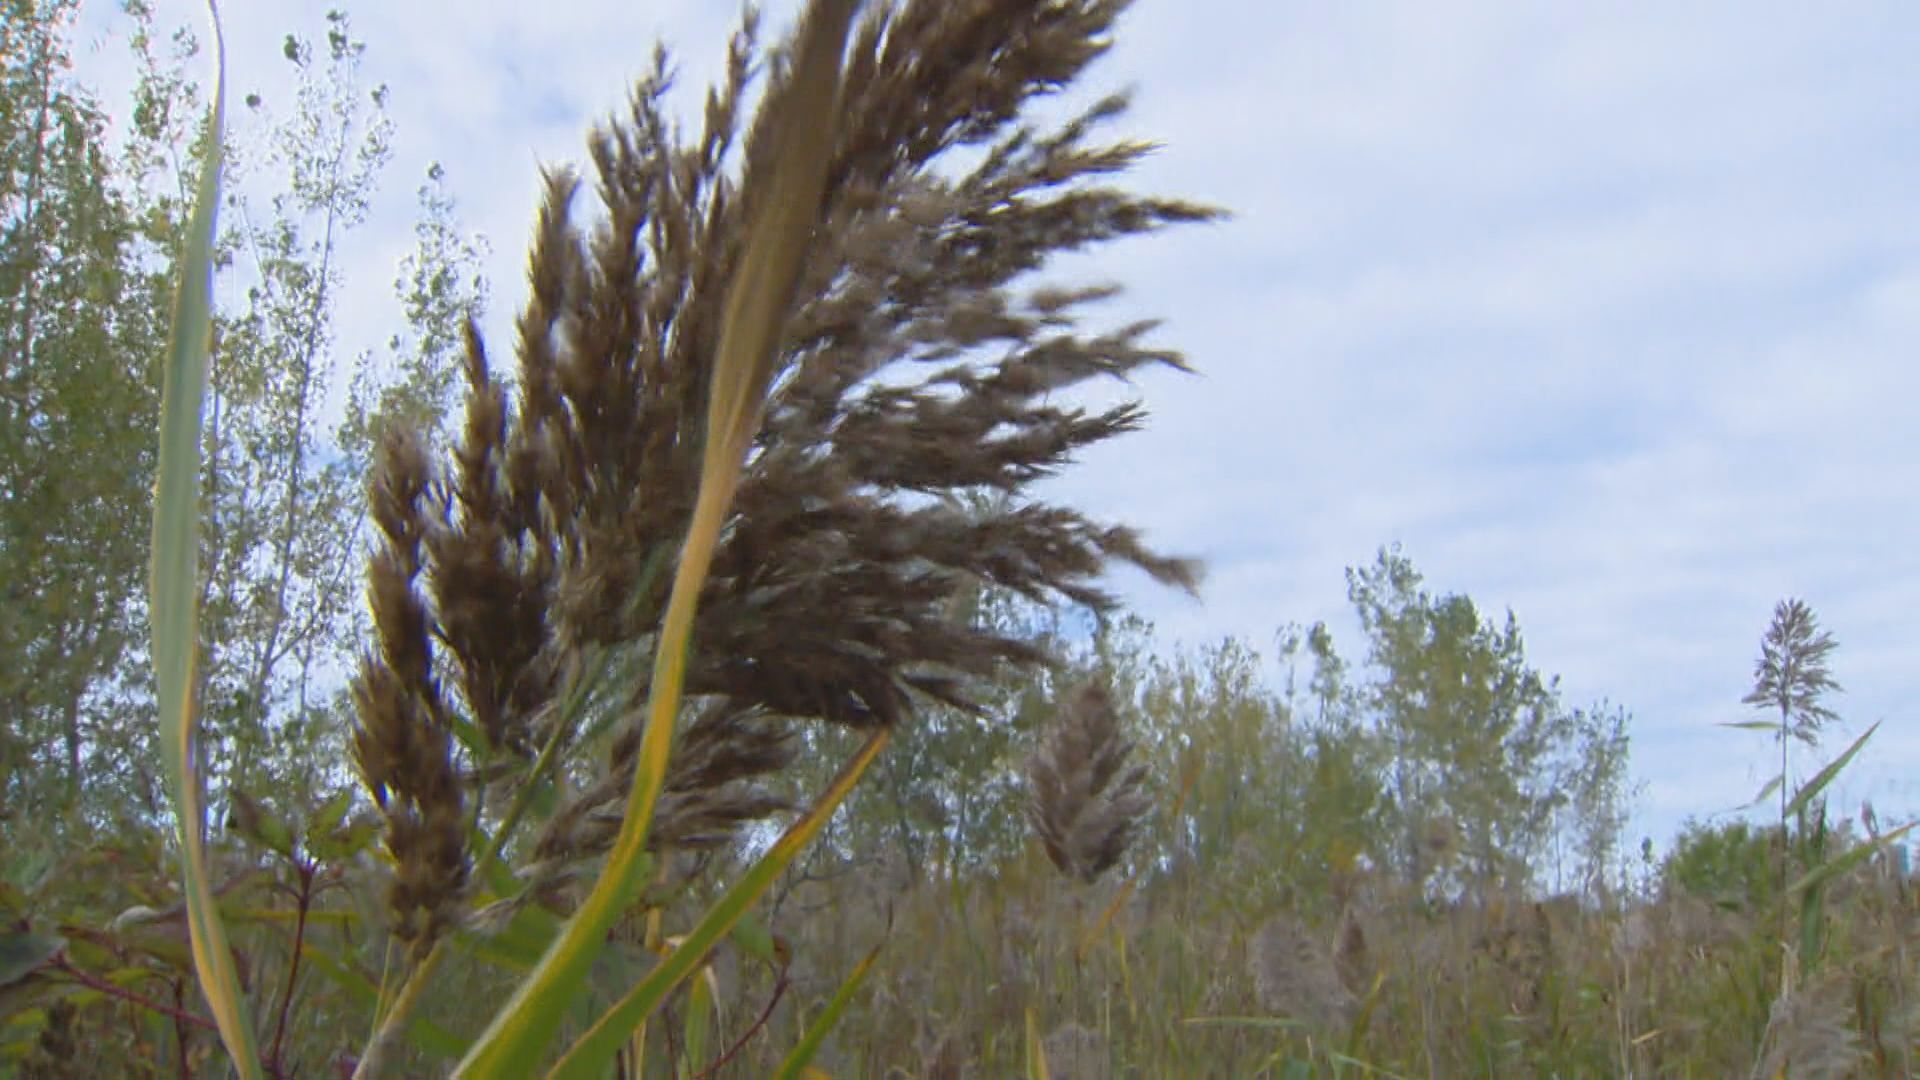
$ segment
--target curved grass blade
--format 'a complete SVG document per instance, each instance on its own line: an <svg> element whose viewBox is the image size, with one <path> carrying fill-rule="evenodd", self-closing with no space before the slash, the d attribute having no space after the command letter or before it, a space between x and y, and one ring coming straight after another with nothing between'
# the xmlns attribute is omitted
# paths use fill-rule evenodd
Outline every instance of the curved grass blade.
<svg viewBox="0 0 1920 1080"><path fill-rule="evenodd" d="M172 791L195 970L223 1041L242 1077L258 1077L260 1066L230 946L212 894L203 843L205 816L201 777L194 772L195 671L198 636L198 572L200 439L211 342L213 258L224 136L224 43L216 4L208 0L213 26L216 81L192 215L181 260L164 380L150 574L150 619L163 755Z"/></svg>
<svg viewBox="0 0 1920 1080"><path fill-rule="evenodd" d="M776 141L757 207L748 225L746 248L728 293L712 380L700 486L656 647L648 718L621 829L594 887L533 972L522 981L455 1073L460 1076L519 1078L530 1075L572 1003L610 926L636 900L642 885L645 845L657 799L664 785L698 595L706 577L753 434L758 429L772 360L809 246L824 188L839 90L841 60L856 0L817 0L803 18L795 61L770 135Z"/></svg>
<svg viewBox="0 0 1920 1080"><path fill-rule="evenodd" d="M1025 1011L1025 1032L1026 1074L1027 1080L1049 1080L1050 1074L1043 1043L1039 1033L1038 1017L1035 1009L1030 1006Z"/></svg>
<svg viewBox="0 0 1920 1080"><path fill-rule="evenodd" d="M556 1080L589 1080L602 1075L629 1033L656 1010L675 987L742 918L814 838L890 739L889 728L877 728L807 813L793 824L736 884L720 897L674 950L588 1030L548 1074Z"/></svg>
<svg viewBox="0 0 1920 1080"><path fill-rule="evenodd" d="M330 953L308 944L301 949L304 960L323 974L326 978L353 998L357 1004L370 1010L378 1008L380 990L370 979ZM429 1020L421 1019L408 1026L407 1038L417 1048L439 1059L456 1060L467 1048L467 1039Z"/></svg>
<svg viewBox="0 0 1920 1080"><path fill-rule="evenodd" d="M820 1047L825 1037L837 1024L879 956L881 946L876 945L856 965L818 1016L811 1023L800 1041L783 1061L775 1075L775 1080L796 1080L801 1077Z"/></svg>
<svg viewBox="0 0 1920 1080"><path fill-rule="evenodd" d="M682 1042L684 1059L690 1076L707 1060L707 1045L710 1022L714 1020L717 1000L716 977L711 963L703 966L690 985Z"/></svg>
<svg viewBox="0 0 1920 1080"><path fill-rule="evenodd" d="M1076 962L1084 962L1092 948L1102 938L1118 913L1126 904L1135 890L1137 878L1130 878L1125 881L1099 915L1083 932L1076 950Z"/></svg>
<svg viewBox="0 0 1920 1080"><path fill-rule="evenodd" d="M1832 782L1851 762L1881 725L1877 722L1865 731L1840 755L1823 767L1798 790L1783 811L1783 817L1794 817L1827 788Z"/></svg>
<svg viewBox="0 0 1920 1080"><path fill-rule="evenodd" d="M1822 885L1848 872L1878 852L1889 849L1894 843L1902 839L1920 823L1909 823L1875 838L1859 843L1807 872L1789 886L1789 894L1798 894Z"/></svg>

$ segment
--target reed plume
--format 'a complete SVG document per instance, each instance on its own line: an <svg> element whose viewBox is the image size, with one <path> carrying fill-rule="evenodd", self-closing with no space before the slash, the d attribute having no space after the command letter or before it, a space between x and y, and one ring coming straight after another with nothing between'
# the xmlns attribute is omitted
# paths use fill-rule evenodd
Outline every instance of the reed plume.
<svg viewBox="0 0 1920 1080"><path fill-rule="evenodd" d="M1133 745L1120 734L1116 712L1108 692L1096 685L1086 685L1069 697L1027 765L1030 783L1029 817L1051 861L1063 873L1090 883L1121 859L1151 804L1144 791L1145 767L1126 762Z"/></svg>
<svg viewBox="0 0 1920 1080"><path fill-rule="evenodd" d="M1282 914L1271 918L1254 937L1249 957L1258 1003L1268 1014L1288 1016L1317 1026L1323 1031L1335 1030L1349 1023L1358 1003L1343 983L1336 958L1324 941L1293 916Z"/></svg>
<svg viewBox="0 0 1920 1080"><path fill-rule="evenodd" d="M764 410L697 604L678 742L648 843L657 849L710 846L783 805L755 784L790 760L792 724L811 720L861 728L904 723L921 701L977 710L969 685L1048 660L1033 644L949 617L956 596L984 585L1044 601L1112 607L1096 580L1114 560L1191 591L1197 568L1154 552L1135 531L1034 497L1029 489L1087 447L1141 426L1138 404L1089 410L1062 403L1074 385L1185 361L1148 341L1151 321L1093 333L1080 318L1114 288L1031 280L1052 254L1220 215L1206 206L1133 194L1109 182L1152 147L1094 137L1127 103L1109 96L1051 131L1020 121L1029 103L1073 83L1105 49L1122 0L903 0L867 5L849 45L824 194L797 210L813 234L766 371ZM583 179L569 168L550 170L533 238L511 390L475 326L466 335L466 419L439 467L406 435L376 462L375 499L390 504L368 570L379 642L357 676L355 754L366 782L389 811L389 844L420 849L404 905L429 908L460 891L469 856L448 825L475 805L494 815L543 775L559 780L562 798L534 835L522 876L550 896L571 867L607 848L644 734L650 690L646 666L700 478L714 351L777 129L765 107L788 78L792 41L762 54L757 15L747 12L693 132L668 117L669 57L659 49L624 110L589 139L599 216L575 219ZM769 88L750 124L741 123L754 73L765 67ZM989 513L963 513L958 495L1001 492Z"/></svg>

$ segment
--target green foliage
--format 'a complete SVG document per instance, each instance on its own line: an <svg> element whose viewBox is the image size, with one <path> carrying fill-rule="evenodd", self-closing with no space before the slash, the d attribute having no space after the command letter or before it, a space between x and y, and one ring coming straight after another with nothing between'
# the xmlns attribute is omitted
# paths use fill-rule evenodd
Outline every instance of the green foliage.
<svg viewBox="0 0 1920 1080"><path fill-rule="evenodd" d="M1715 825L1689 820L1660 867L1660 879L1665 890L1682 890L1719 905L1754 912L1770 910L1778 897L1777 853L1782 849L1782 835L1777 826L1761 830L1743 819Z"/></svg>
<svg viewBox="0 0 1920 1080"><path fill-rule="evenodd" d="M1482 618L1470 598L1427 593L1418 572L1398 549L1387 549L1370 568L1348 570L1349 595L1369 638L1369 664L1376 676L1360 697L1389 765L1381 814L1393 846L1379 853L1412 884L1455 882L1483 893L1523 887L1541 869L1569 808L1587 825L1579 840L1589 883L1603 880L1625 794L1626 726L1624 714L1569 712L1560 702L1555 683L1529 667L1517 622L1510 612L1502 625Z"/></svg>
<svg viewBox="0 0 1920 1080"><path fill-rule="evenodd" d="M218 320L221 347L211 386L205 483L210 529L205 639L206 669L201 690L208 728L200 751L216 792L233 785L296 805L316 790L343 781L342 699L322 693L322 673L346 666L359 606L349 582L360 546L365 462L371 454L371 434L352 418L332 429L325 421L326 399L338 377L334 321L341 288L341 247L366 221L382 170L391 156L385 89L361 86L363 48L344 12L327 15L323 47L289 34L287 54L296 92L284 116L264 102L249 109L237 145L233 208L220 247L243 300ZM378 395L387 383L367 376L358 394Z"/></svg>
<svg viewBox="0 0 1920 1080"><path fill-rule="evenodd" d="M158 366L165 349L170 282L148 259L160 242L144 221L148 201L118 185L101 104L70 78L67 39L75 3L14 3L0 22L0 718L0 846L15 851L69 832L77 843L115 807L158 808L157 774L137 764L153 760L152 739L124 722L126 671L142 631L145 530L154 475L152 429L158 414ZM36 838L16 831L34 821Z"/></svg>

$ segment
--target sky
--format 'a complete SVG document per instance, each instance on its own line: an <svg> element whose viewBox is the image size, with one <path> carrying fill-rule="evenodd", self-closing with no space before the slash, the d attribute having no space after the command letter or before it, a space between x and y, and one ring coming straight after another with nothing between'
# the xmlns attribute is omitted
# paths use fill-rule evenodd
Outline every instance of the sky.
<svg viewBox="0 0 1920 1080"><path fill-rule="evenodd" d="M1131 178L1138 189L1226 206L1233 220L1127 242L1058 265L1061 280L1124 284L1116 318L1163 317L1157 342L1184 350L1197 374L1149 373L1132 388L1152 410L1148 430L1096 449L1047 491L1098 516L1138 524L1161 549L1204 559L1208 582L1199 601L1123 574L1120 590L1168 641L1201 646L1231 634L1268 650L1281 625L1326 620L1349 658L1364 653L1343 573L1397 542L1436 592L1467 594L1491 617L1515 613L1536 668L1559 677L1568 705L1610 701L1631 713L1637 798L1632 830L1662 848L1681 822L1743 804L1778 766L1768 738L1715 725L1752 716L1741 704L1775 601L1803 597L1835 637L1841 726L1826 754L1878 721L1884 725L1836 793L1842 812L1869 798L1884 820L1920 812L1920 641L1920 356L1920 83L1910 71L1920 7L1886 0L1834 9L1777 3L1551 5L1380 0L1361 4L1136 0L1114 47L1065 104L1132 87L1136 106L1116 131L1165 144ZM502 343L524 293L524 254L542 165L583 162L586 129L618 108L660 38L674 45L685 106L716 72L737 6L715 0L343 3L366 46L366 77L389 86L395 150L371 224L349 239L343 350L378 344L401 322L389 283L411 240L412 189L440 161L465 223L491 243L491 336ZM323 4L254 0L225 9L232 92L287 100L286 33L324 37ZM117 2L88 2L79 71L114 104L129 84ZM157 0L160 23L204 25L197 4ZM768 26L788 26L795 3L768 3Z"/></svg>

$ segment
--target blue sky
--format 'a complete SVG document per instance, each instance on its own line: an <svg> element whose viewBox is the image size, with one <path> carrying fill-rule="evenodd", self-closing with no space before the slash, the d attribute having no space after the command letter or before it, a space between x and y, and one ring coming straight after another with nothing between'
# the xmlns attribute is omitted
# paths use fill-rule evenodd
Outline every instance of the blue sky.
<svg viewBox="0 0 1920 1080"><path fill-rule="evenodd" d="M1164 316L1161 341L1184 349L1200 375L1152 374L1137 387L1154 412L1148 431L1092 453L1055 491L1097 513L1141 524L1159 545L1211 563L1201 603L1125 578L1124 589L1169 638L1200 644L1232 633L1265 647L1281 623L1329 620L1348 655L1363 648L1345 602L1343 570L1398 540L1435 590L1469 594L1490 615L1514 609L1537 667L1560 676L1570 705L1607 698L1633 713L1639 832L1663 841L1682 819L1738 805L1769 775L1770 743L1712 725L1735 718L1774 601L1803 596L1841 643L1834 662L1848 734L1887 722L1841 794L1874 800L1884 819L1920 809L1915 612L1920 612L1920 356L1920 82L1910 74L1920 8L1886 1L1829 9L1783 4L1259 3L1140 0L1079 97L1132 85L1138 94L1124 131L1167 144L1134 178L1139 187L1226 205L1234 221L1123 245L1060 265L1062 276L1127 284L1115 317ZM735 7L701 0L438 3L350 4L372 78L391 85L397 154L374 225L351 242L346 346L378 344L400 319L388 285L410 239L411 192L430 161L443 161L467 222L489 238L497 341L518 305L538 164L582 160L585 127L618 106L658 36L676 45L684 89L702 87L716 68ZM259 0L226 11L234 89L285 95L284 33L320 34L320 5ZM110 42L82 70L112 90L121 54ZM162 21L197 20L194 4L160 0ZM88 26L114 26L113 7L95 0ZM769 4L771 25L785 26L794 3Z"/></svg>

